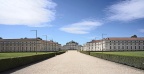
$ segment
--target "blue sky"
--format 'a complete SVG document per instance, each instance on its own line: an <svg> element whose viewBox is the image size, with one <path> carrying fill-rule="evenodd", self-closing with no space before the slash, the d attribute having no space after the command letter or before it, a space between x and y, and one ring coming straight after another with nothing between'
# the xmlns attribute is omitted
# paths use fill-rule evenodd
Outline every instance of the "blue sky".
<svg viewBox="0 0 144 74"><path fill-rule="evenodd" d="M135 34L139 37L144 37L144 0L107 0L109 1L103 0L0 0L0 37L5 38L25 38L23 37L34 38L35 36L35 32L29 30L38 30L38 37L44 39L46 38L42 35L48 35L48 39L56 41L63 45L67 42L73 40L81 44L83 44L93 39L101 39L101 34L107 34L103 36L106 37L129 37Z"/></svg>

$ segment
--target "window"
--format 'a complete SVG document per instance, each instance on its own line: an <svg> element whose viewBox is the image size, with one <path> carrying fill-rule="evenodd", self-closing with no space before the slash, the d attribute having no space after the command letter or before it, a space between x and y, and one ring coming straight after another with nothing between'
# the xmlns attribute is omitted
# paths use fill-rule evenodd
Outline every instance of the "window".
<svg viewBox="0 0 144 74"><path fill-rule="evenodd" d="M122 46L122 49L124 49L124 46Z"/></svg>
<svg viewBox="0 0 144 74"><path fill-rule="evenodd" d="M131 44L132 46L132 43Z"/></svg>
<svg viewBox="0 0 144 74"><path fill-rule="evenodd" d="M110 48L111 50L111 45Z"/></svg>
<svg viewBox="0 0 144 74"><path fill-rule="evenodd" d="M120 43L117 44L120 45Z"/></svg>
<svg viewBox="0 0 144 74"><path fill-rule="evenodd" d="M22 50L23 52L23 48L22 46Z"/></svg>
<svg viewBox="0 0 144 74"><path fill-rule="evenodd" d="M115 49L116 49L115 45L114 48Z"/></svg>
<svg viewBox="0 0 144 74"><path fill-rule="evenodd" d="M140 46L140 43L139 44Z"/></svg>
<svg viewBox="0 0 144 74"><path fill-rule="evenodd" d="M27 48L26 46L26 50L27 52Z"/></svg>
<svg viewBox="0 0 144 74"><path fill-rule="evenodd" d="M121 44L124 45L124 43Z"/></svg>
<svg viewBox="0 0 144 74"><path fill-rule="evenodd" d="M120 46L118 46L118 49L120 49Z"/></svg>
<svg viewBox="0 0 144 74"><path fill-rule="evenodd" d="M30 50L31 52L31 48L30 46Z"/></svg>

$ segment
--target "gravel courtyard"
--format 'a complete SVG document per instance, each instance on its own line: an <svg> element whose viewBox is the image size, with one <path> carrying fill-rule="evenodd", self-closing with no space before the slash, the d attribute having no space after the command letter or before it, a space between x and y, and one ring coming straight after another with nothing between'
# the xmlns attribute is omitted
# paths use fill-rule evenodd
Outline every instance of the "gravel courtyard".
<svg viewBox="0 0 144 74"><path fill-rule="evenodd" d="M141 70L127 66L123 65L108 61L94 57L86 55L76 51L72 50L70 51L69 51L61 55L59 55L55 57L49 59L32 65L15 71L10 73L11 74L144 74L144 70Z"/></svg>

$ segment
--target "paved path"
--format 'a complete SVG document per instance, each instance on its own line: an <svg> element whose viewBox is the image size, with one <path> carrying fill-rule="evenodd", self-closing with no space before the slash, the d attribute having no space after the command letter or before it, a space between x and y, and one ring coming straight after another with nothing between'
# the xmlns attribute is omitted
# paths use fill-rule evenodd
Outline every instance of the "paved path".
<svg viewBox="0 0 144 74"><path fill-rule="evenodd" d="M57 57L51 58L49 59L35 64L24 68L16 71L10 74L144 74L144 70L141 70L127 66L123 65L108 61L104 60L94 57L83 54L76 51L69 51L61 55L55 56Z"/></svg>

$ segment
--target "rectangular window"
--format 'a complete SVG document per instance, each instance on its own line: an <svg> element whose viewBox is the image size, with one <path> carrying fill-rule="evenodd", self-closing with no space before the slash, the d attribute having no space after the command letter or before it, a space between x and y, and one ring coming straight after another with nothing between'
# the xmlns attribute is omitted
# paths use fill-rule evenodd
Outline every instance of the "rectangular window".
<svg viewBox="0 0 144 74"><path fill-rule="evenodd" d="M139 48L140 50L140 45Z"/></svg>
<svg viewBox="0 0 144 74"><path fill-rule="evenodd" d="M124 45L124 43L121 44Z"/></svg>
<svg viewBox="0 0 144 74"><path fill-rule="evenodd" d="M124 46L122 46L122 49L124 49Z"/></svg>
<svg viewBox="0 0 144 74"><path fill-rule="evenodd" d="M115 49L116 49L115 45L114 48Z"/></svg>

